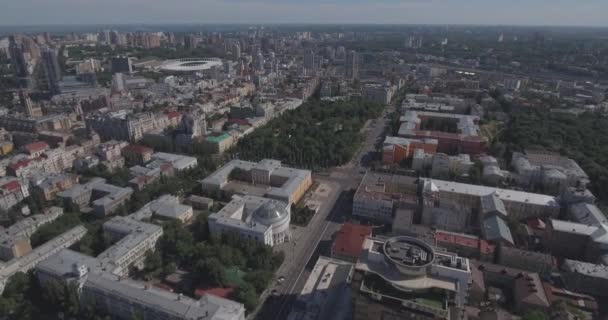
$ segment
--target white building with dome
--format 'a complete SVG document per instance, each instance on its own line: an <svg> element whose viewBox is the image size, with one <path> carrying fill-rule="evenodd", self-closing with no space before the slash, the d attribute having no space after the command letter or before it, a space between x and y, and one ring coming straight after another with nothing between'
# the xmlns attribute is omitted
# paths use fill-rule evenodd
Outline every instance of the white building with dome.
<svg viewBox="0 0 608 320"><path fill-rule="evenodd" d="M254 240L269 246L273 246L288 241L291 236L289 225L290 223L290 203L278 200L248 195L246 196L233 196L233 199L224 207L219 211L210 215L208 219L210 233L215 236L219 236L224 233L233 232L240 235L244 239Z"/></svg>

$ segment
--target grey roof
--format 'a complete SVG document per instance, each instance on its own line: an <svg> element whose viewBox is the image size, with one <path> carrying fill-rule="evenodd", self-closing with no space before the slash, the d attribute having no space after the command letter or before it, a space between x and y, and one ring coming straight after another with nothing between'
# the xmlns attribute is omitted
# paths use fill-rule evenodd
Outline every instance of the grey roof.
<svg viewBox="0 0 608 320"><path fill-rule="evenodd" d="M484 219L482 223L482 233L485 239L491 241L495 241L499 242L504 241L514 245L514 243L511 232L508 226L503 219L498 216L491 216Z"/></svg>
<svg viewBox="0 0 608 320"><path fill-rule="evenodd" d="M562 264L562 268L566 271L577 273L585 275L589 277L593 277L600 278L608 280L608 266L601 265L579 261L566 259Z"/></svg>
<svg viewBox="0 0 608 320"><path fill-rule="evenodd" d="M488 195L482 196L480 199L480 204L481 214L485 216L494 215L498 215L502 217L507 217L507 212L503 202L500 198L497 193L493 193Z"/></svg>
<svg viewBox="0 0 608 320"><path fill-rule="evenodd" d="M501 200L506 201L530 204L551 207L560 207L557 197L508 189L503 189L478 185L432 179L424 179L425 188L434 189L445 192L449 192L481 197L496 192ZM431 183L434 186L426 186Z"/></svg>
<svg viewBox="0 0 608 320"><path fill-rule="evenodd" d="M240 319L239 315L245 314L243 305L229 300L216 297L205 296L199 301L173 293L155 288L144 284L129 280L121 280L114 276L107 274L93 274L89 275L87 280L84 285L84 290L90 289L96 291L102 291L117 298L128 301L133 304L146 308L158 310L171 316L177 318L190 320L205 319L217 320L232 319Z"/></svg>
<svg viewBox="0 0 608 320"><path fill-rule="evenodd" d="M590 236L597 230L597 226L591 226L579 223L567 221L551 219L551 223L553 230L566 233L580 234Z"/></svg>
<svg viewBox="0 0 608 320"><path fill-rule="evenodd" d="M282 186L278 187L271 186L266 195L270 197L286 200L295 192L304 180L308 179L311 175L311 171L307 170L297 169L280 166L280 161L268 159L264 159L258 163L239 160L232 160L201 181L204 186L213 186L220 189L226 185L230 174L236 167L245 171L250 171L253 169L260 169L269 171L271 175L286 178L285 182Z"/></svg>
<svg viewBox="0 0 608 320"><path fill-rule="evenodd" d="M602 211L596 206L592 204L586 203L580 203L570 206L570 211L573 220L580 223L589 225L593 225L608 224L608 220Z"/></svg>
<svg viewBox="0 0 608 320"><path fill-rule="evenodd" d="M249 196L234 196L232 200L218 212L210 215L209 219L219 224L233 228L251 230L262 233L271 228L273 224L290 218L289 204L278 200L248 195ZM265 206L267 208L260 209Z"/></svg>

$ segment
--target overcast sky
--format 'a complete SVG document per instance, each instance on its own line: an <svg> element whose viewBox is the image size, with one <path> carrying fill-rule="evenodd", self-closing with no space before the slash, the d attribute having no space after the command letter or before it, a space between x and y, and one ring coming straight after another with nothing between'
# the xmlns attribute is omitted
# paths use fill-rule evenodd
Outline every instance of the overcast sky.
<svg viewBox="0 0 608 320"><path fill-rule="evenodd" d="M222 0L0 0L0 25L63 24L194 23L348 23L421 24L483 24L608 26L608 0Z"/></svg>

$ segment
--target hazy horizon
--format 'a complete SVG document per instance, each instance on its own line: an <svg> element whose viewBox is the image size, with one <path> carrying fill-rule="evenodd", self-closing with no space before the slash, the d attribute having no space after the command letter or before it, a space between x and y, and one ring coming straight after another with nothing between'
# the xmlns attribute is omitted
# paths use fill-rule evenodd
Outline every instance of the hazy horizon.
<svg viewBox="0 0 608 320"><path fill-rule="evenodd" d="M115 0L97 1L75 0L1 0L0 26L70 25L188 24L372 24L399 25L404 24L455 25L561 26L608 27L608 21L604 16L608 9L608 1L592 0L583 1L561 0L377 0L311 0L307 1L289 0L176 0L172 1L158 0Z"/></svg>

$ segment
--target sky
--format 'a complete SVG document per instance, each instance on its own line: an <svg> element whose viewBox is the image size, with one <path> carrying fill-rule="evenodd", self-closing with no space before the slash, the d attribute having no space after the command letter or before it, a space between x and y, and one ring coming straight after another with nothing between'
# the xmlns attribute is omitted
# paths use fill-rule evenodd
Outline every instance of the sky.
<svg viewBox="0 0 608 320"><path fill-rule="evenodd" d="M262 24L289 23L358 24L471 24L496 25L564 25L587 26L608 26L608 0L0 0L0 25L92 24L143 24L198 23L212 24L221 23Z"/></svg>

